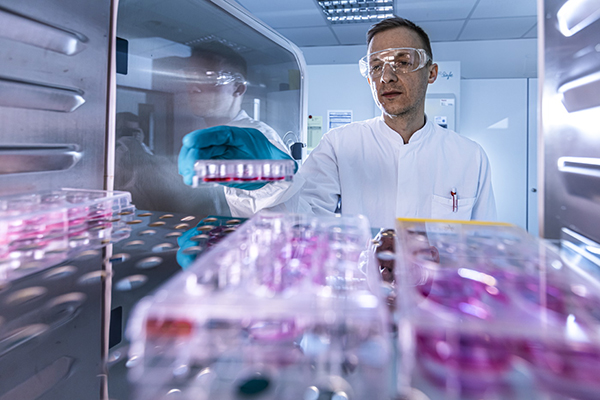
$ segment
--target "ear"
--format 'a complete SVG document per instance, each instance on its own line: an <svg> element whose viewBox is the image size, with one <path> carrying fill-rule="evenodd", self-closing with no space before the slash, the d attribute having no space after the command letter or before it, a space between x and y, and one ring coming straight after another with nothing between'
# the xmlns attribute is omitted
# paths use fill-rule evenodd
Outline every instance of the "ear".
<svg viewBox="0 0 600 400"><path fill-rule="evenodd" d="M237 87L233 94L235 97L242 96L245 92L247 88L245 83L239 83Z"/></svg>
<svg viewBox="0 0 600 400"><path fill-rule="evenodd" d="M428 83L431 84L435 82L437 78L438 74L438 65L434 63L429 68L429 70Z"/></svg>

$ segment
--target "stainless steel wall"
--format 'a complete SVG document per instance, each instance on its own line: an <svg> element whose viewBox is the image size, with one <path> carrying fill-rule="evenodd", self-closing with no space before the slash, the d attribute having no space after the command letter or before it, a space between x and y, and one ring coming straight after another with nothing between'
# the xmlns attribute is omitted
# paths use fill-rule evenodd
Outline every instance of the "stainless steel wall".
<svg viewBox="0 0 600 400"><path fill-rule="evenodd" d="M540 232L543 237L553 239L560 238L561 230L568 229L600 243L600 47L598 40L600 33L600 7L597 1L540 0L540 22L543 34L540 38L542 61L540 65L540 131L543 174L540 186L543 190L540 210L543 222Z"/></svg>
<svg viewBox="0 0 600 400"><path fill-rule="evenodd" d="M105 159L105 143L107 135L110 22L111 0L34 0L22 1L0 0L0 194L64 187L104 189Z"/></svg>

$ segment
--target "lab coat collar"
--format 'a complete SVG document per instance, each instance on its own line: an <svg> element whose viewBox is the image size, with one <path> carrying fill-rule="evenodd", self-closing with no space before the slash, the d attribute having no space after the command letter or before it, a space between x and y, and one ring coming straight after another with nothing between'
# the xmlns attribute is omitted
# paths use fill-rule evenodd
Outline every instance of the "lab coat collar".
<svg viewBox="0 0 600 400"><path fill-rule="evenodd" d="M409 140L408 145L416 144L426 139L435 129L433 125L425 115L425 125L414 133ZM382 131L393 140L398 142L404 145L404 142L401 136L394 130L387 125L384 120L383 116L382 114L379 118L380 131Z"/></svg>
<svg viewBox="0 0 600 400"><path fill-rule="evenodd" d="M232 121L237 121L250 119L249 115L243 110L240 110L240 111Z"/></svg>

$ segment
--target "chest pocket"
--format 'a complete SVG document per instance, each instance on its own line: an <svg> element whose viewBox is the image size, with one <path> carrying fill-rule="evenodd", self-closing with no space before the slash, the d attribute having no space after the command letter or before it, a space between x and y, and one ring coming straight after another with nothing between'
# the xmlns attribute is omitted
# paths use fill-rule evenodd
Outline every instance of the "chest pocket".
<svg viewBox="0 0 600 400"><path fill-rule="evenodd" d="M431 218L434 219L457 220L470 220L471 218L472 211L476 198L458 198L458 210L453 213L453 201L451 197L447 197L439 196L434 194L432 199L431 210Z"/></svg>

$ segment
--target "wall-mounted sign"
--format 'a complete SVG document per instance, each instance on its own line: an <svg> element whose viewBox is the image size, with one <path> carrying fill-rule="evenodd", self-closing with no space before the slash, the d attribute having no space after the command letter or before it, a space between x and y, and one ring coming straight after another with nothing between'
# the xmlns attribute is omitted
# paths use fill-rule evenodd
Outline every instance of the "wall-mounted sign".
<svg viewBox="0 0 600 400"><path fill-rule="evenodd" d="M328 110L328 130L353 122L352 110Z"/></svg>

